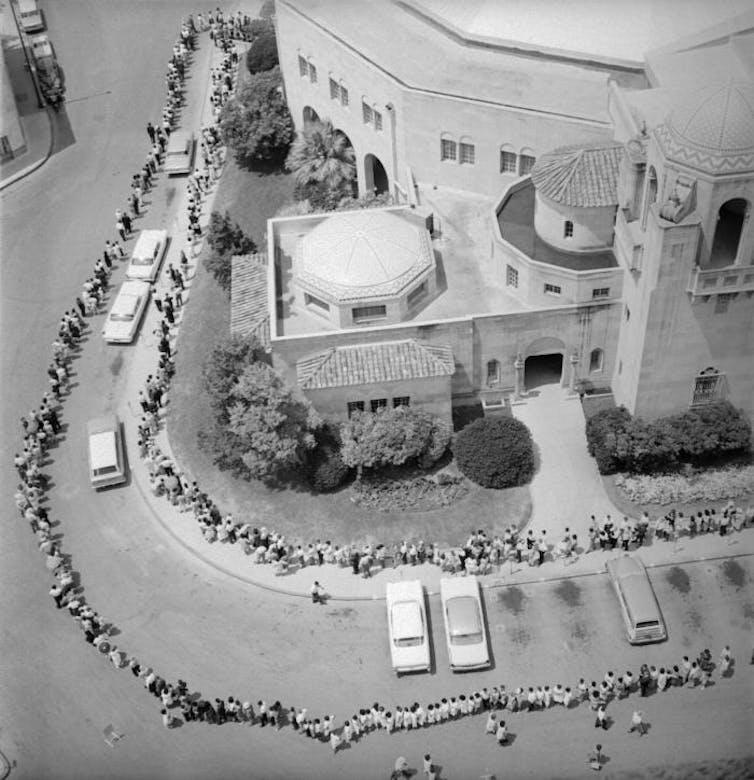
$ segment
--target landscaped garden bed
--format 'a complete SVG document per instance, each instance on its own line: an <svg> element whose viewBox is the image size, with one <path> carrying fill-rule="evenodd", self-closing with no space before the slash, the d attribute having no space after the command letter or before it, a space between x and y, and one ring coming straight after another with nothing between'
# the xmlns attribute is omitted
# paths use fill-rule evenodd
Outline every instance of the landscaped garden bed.
<svg viewBox="0 0 754 780"><path fill-rule="evenodd" d="M435 475L427 475L416 470L404 470L394 469L368 474L351 486L351 500L362 507L383 511L400 510L418 512L452 506L456 502L467 495L473 486L464 477L443 471Z"/></svg>

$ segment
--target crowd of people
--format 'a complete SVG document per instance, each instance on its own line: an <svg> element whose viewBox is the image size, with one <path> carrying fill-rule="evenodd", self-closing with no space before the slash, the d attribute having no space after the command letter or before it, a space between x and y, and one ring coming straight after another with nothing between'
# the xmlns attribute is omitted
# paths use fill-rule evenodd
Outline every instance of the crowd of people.
<svg viewBox="0 0 754 780"><path fill-rule="evenodd" d="M180 714L184 721L217 725L236 723L279 729L286 726L306 737L329 744L334 752L378 729L393 732L414 730L476 714L487 713L485 730L504 745L509 737L503 713L532 712L560 706L566 709L587 701L601 727L608 722L604 711L609 702L640 691L641 696L679 686L705 687L711 682L713 666L708 650L691 662L685 655L679 664L658 668L643 665L638 675L608 672L600 683L581 680L572 688L557 684L507 690L504 684L444 698L422 705L417 702L388 708L375 702L339 724L331 713L316 718L305 709L241 697L203 698L181 679L171 682L112 642L113 626L86 601L82 586L44 505L49 481L42 470L49 452L64 434L60 416L64 397L70 390L71 369L87 330L87 320L103 303L114 262L126 256L119 242L110 240L74 307L64 313L52 348L53 356L48 369L50 387L38 408L22 418L23 445L13 458L19 481L14 500L23 519L28 522L54 581L49 593L58 610L66 610L79 626L85 639L117 669L128 669L160 703L163 724L170 729ZM459 550L447 550L431 544L402 542L389 552L385 546L342 547L318 540L305 546L288 544L283 535L224 516L210 498L184 476L158 446L156 436L162 422L160 413L174 368L172 329L188 276L188 258L182 252L179 269L168 265L170 291L153 299L161 315L158 367L140 391L139 448L147 463L154 492L194 514L208 540L242 544L256 562L274 563L284 570L291 565L314 566L329 563L352 567L354 572L368 575L372 565L403 564L435 563L449 571L482 571L511 557L540 564L553 550L544 532L520 534L513 526L492 539L483 531L474 532ZM129 203L136 218L142 209L141 192L159 168L165 141L177 119L175 101L167 100L173 111L161 128L146 127L153 146L144 169L135 176ZM174 95L188 68L197 28L191 19L183 25L170 65L169 94ZM591 549L623 539L622 523L613 533L608 522L596 530L598 542ZM195 176L188 185L193 198L198 202L214 177ZM211 160L221 143L215 129L210 126L202 138ZM558 555L575 554L577 538L566 530L564 539L556 545ZM712 509L696 522L696 533L721 526ZM127 240L131 232L130 216L120 211L115 217L121 240ZM721 513L735 529L739 515L749 524L751 516L728 507ZM732 658L727 646L720 657L719 670L723 676L730 673ZM628 543L645 543L647 529ZM670 523L674 534L681 525L677 514Z"/></svg>

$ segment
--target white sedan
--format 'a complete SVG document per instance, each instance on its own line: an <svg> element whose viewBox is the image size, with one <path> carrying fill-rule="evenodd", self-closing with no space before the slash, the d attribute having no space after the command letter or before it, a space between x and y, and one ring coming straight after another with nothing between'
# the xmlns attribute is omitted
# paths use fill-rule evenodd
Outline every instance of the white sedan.
<svg viewBox="0 0 754 780"><path fill-rule="evenodd" d="M419 580L386 584L386 599L392 666L397 673L430 670L430 651L423 589Z"/></svg>
<svg viewBox="0 0 754 780"><path fill-rule="evenodd" d="M474 670L488 667L490 663L487 640L477 579L473 576L453 578L442 578L440 582L440 592L445 628L447 646L451 669L455 671Z"/></svg>
<svg viewBox="0 0 754 780"><path fill-rule="evenodd" d="M141 231L136 242L126 273L126 278L154 282L158 275L161 264L166 252L168 237L167 230L150 229Z"/></svg>
<svg viewBox="0 0 754 780"><path fill-rule="evenodd" d="M150 286L147 282L131 280L123 282L109 313L102 332L105 341L111 343L131 343L135 337L150 296Z"/></svg>

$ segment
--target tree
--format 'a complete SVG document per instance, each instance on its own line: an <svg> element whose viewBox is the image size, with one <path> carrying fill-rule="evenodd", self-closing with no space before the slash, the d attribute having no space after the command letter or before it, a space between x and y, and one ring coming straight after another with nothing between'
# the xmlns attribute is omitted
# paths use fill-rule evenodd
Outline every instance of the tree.
<svg viewBox="0 0 754 780"><path fill-rule="evenodd" d="M315 446L314 432L321 424L321 419L308 401L298 398L291 387L287 386L276 372L265 363L253 363L246 367L233 387L227 408L229 432L240 440L243 450L241 458L249 477L264 480L273 479L282 468L301 463L304 453Z"/></svg>
<svg viewBox="0 0 754 780"><path fill-rule="evenodd" d="M464 428L457 434L453 447L454 456L461 471L470 479L480 485L490 488L504 488L522 485L530 480L534 472L535 463L533 444L529 430L525 424L513 417L480 418Z"/></svg>
<svg viewBox="0 0 754 780"><path fill-rule="evenodd" d="M262 358L264 351L255 336L230 336L216 344L203 365L202 372L202 382L214 410L227 423L226 413L228 401L238 378L246 367Z"/></svg>
<svg viewBox="0 0 754 780"><path fill-rule="evenodd" d="M335 130L330 119L325 121L308 123L296 137L292 145L286 161L286 167L293 173L297 184L321 183L333 190L346 194L356 177L355 156L346 136L342 132Z"/></svg>
<svg viewBox="0 0 754 780"><path fill-rule="evenodd" d="M309 483L315 492L328 492L340 486L347 477L351 470L343 461L340 450L341 445L340 434L337 425L326 421L315 433L316 447L307 453L306 473Z"/></svg>
<svg viewBox="0 0 754 780"><path fill-rule="evenodd" d="M252 238L245 233L238 223L233 223L227 210L223 215L215 211L211 213L207 239L210 251L203 260L206 269L210 272L224 289L229 290L231 282L231 260L233 255L241 255L256 252L256 246Z"/></svg>
<svg viewBox="0 0 754 780"><path fill-rule="evenodd" d="M227 101L221 112L219 122L222 139L233 151L239 164L248 167L262 161L274 162L284 159L294 135L292 119L282 93L282 82L279 66L270 70L251 76L235 97Z"/></svg>
<svg viewBox="0 0 754 780"><path fill-rule="evenodd" d="M432 415L403 406L392 408L382 408L374 412L357 412L341 425L340 433L342 442L341 455L345 465L357 468L357 478L361 477L363 468L376 468L388 465L401 465L410 459L423 459L422 464L430 465L444 453L450 438L450 426Z"/></svg>
<svg viewBox="0 0 754 780"><path fill-rule="evenodd" d="M267 21L254 27L253 32L254 36L246 55L246 63L248 71L252 74L268 71L277 66L279 61L276 38L273 25Z"/></svg>

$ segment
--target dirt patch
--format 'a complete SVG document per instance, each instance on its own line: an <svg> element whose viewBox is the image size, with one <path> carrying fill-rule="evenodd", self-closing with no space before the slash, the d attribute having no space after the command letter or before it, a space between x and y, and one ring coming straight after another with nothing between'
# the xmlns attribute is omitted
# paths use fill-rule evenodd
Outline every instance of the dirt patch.
<svg viewBox="0 0 754 780"><path fill-rule="evenodd" d="M326 613L329 617L344 618L353 618L356 614L356 610L352 608L348 607L331 610Z"/></svg>
<svg viewBox="0 0 754 780"><path fill-rule="evenodd" d="M116 356L111 362L109 368L112 376L117 377L120 373L123 366L123 355L119 352Z"/></svg>
<svg viewBox="0 0 754 780"><path fill-rule="evenodd" d="M561 601L571 608L575 608L581 606L581 590L577 584L572 580L564 580L559 584L555 590L556 595L560 598Z"/></svg>
<svg viewBox="0 0 754 780"><path fill-rule="evenodd" d="M523 646L526 646L531 643L531 635L523 626L510 631L509 636L512 643Z"/></svg>
<svg viewBox="0 0 754 780"><path fill-rule="evenodd" d="M498 601L507 609L511 611L514 616L518 616L523 612L527 598L524 592L519 588L514 586L501 589L497 595Z"/></svg>
<svg viewBox="0 0 754 780"><path fill-rule="evenodd" d="M571 638L581 641L586 641L590 635L588 630L585 624L580 622L576 622L573 626L571 630Z"/></svg>
<svg viewBox="0 0 754 780"><path fill-rule="evenodd" d="M727 560L723 562L722 567L723 573L730 583L738 589L740 589L744 587L748 579L747 573L736 560Z"/></svg>
<svg viewBox="0 0 754 780"><path fill-rule="evenodd" d="M691 628L696 631L701 631L702 627L702 618L699 612L695 610L691 610L688 614L684 622Z"/></svg>
<svg viewBox="0 0 754 780"><path fill-rule="evenodd" d="M690 579L685 570L678 566L673 566L666 574L666 580L674 589L685 595L690 591Z"/></svg>

